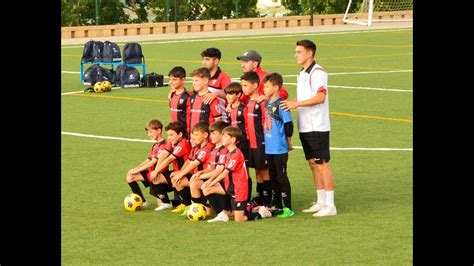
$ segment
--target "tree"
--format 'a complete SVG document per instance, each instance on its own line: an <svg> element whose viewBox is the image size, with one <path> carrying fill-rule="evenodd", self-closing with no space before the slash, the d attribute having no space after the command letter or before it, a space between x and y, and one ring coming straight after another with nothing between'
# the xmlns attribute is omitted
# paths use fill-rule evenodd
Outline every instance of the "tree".
<svg viewBox="0 0 474 266"><path fill-rule="evenodd" d="M346 0L313 0L314 3L313 8L315 14L340 14L344 13L347 7L348 1ZM311 6L310 5L311 0L282 0L282 5L291 12L286 15L309 15ZM358 4L356 5L352 5L350 12L353 12ZM363 0L355 0L356 4Z"/></svg>
<svg viewBox="0 0 474 266"><path fill-rule="evenodd" d="M95 7L95 0L62 0L61 5L61 26L72 26L95 25L96 20ZM101 25L118 24L123 24L129 22L129 16L125 14L121 0L99 0L99 13L100 19L99 21Z"/></svg>

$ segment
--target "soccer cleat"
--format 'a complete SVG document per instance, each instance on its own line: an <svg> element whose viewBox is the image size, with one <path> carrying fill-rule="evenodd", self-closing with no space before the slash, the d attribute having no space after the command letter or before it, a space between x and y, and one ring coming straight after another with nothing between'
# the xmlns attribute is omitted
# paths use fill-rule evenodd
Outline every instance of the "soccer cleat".
<svg viewBox="0 0 474 266"><path fill-rule="evenodd" d="M310 208L302 210L302 212L308 213L312 213L320 211L324 206L323 204L317 202L313 204Z"/></svg>
<svg viewBox="0 0 474 266"><path fill-rule="evenodd" d="M168 203L162 203L160 206L154 209L155 211L159 211L168 209L172 208L172 205Z"/></svg>
<svg viewBox="0 0 474 266"><path fill-rule="evenodd" d="M187 207L186 205L184 211L179 215L181 216L187 216L187 213L191 205L187 205Z"/></svg>
<svg viewBox="0 0 474 266"><path fill-rule="evenodd" d="M277 215L277 217L284 218L289 217L294 215L294 211L286 207L284 209L283 207L283 212L281 214Z"/></svg>
<svg viewBox="0 0 474 266"><path fill-rule="evenodd" d="M149 202L148 201L144 201L146 202L143 202L142 208L147 208L149 206Z"/></svg>
<svg viewBox="0 0 474 266"><path fill-rule="evenodd" d="M207 221L207 222L211 223L216 222L227 222L229 221L229 217L227 215L224 211L221 211L216 217Z"/></svg>
<svg viewBox="0 0 474 266"><path fill-rule="evenodd" d="M318 217L331 216L337 215L337 211L335 206L329 206L325 205L319 212L313 214L314 217Z"/></svg>
<svg viewBox="0 0 474 266"><path fill-rule="evenodd" d="M272 213L266 208L267 207L261 206L259 209L258 213L260 214L262 218L267 218L272 217Z"/></svg>
<svg viewBox="0 0 474 266"><path fill-rule="evenodd" d="M170 212L176 213L180 213L184 211L186 207L186 205L182 204L179 205L174 209Z"/></svg>
<svg viewBox="0 0 474 266"><path fill-rule="evenodd" d="M283 213L283 210L275 207L273 207L272 206L271 211L272 216L277 216L282 213Z"/></svg>

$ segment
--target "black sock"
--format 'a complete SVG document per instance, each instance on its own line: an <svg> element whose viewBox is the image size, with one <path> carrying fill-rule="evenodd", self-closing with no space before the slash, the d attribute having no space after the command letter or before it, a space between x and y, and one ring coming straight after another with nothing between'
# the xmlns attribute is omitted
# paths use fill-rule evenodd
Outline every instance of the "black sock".
<svg viewBox="0 0 474 266"><path fill-rule="evenodd" d="M263 193L264 187L264 183L258 183L257 181L256 190L256 199L259 204L261 204L263 199Z"/></svg>
<svg viewBox="0 0 474 266"><path fill-rule="evenodd" d="M190 189L189 187L185 187L180 191L178 191L178 193L182 199L181 202L182 203L187 206L191 204L191 198Z"/></svg>
<svg viewBox="0 0 474 266"><path fill-rule="evenodd" d="M132 192L139 195L142 199L144 203L146 201L138 184L136 181L134 181L129 183L128 183L131 188Z"/></svg>
<svg viewBox="0 0 474 266"><path fill-rule="evenodd" d="M160 184L156 185L157 194L157 198L158 198L164 203L168 203L169 205L170 201L167 193L168 189L169 186L166 184Z"/></svg>
<svg viewBox="0 0 474 266"><path fill-rule="evenodd" d="M203 203L202 199L203 199L202 197L196 198L191 196L191 199L192 203L198 203L203 204L206 202L204 201Z"/></svg>
<svg viewBox="0 0 474 266"><path fill-rule="evenodd" d="M224 203L220 202L221 199L218 194L210 194L206 196L206 197L209 202L211 206L214 210L217 215L219 213L224 209L222 208L223 204Z"/></svg>
<svg viewBox="0 0 474 266"><path fill-rule="evenodd" d="M174 199L171 200L171 202L173 206L173 207L177 206L181 204L181 199L178 192L177 192L175 187L172 187L173 191Z"/></svg>
<svg viewBox="0 0 474 266"><path fill-rule="evenodd" d="M174 190L173 195L173 200L179 200L180 199L178 194L175 188L173 186L173 192Z"/></svg>
<svg viewBox="0 0 474 266"><path fill-rule="evenodd" d="M291 202L291 187L289 182L285 182L285 183L281 185L281 196L283 200L285 207L292 209Z"/></svg>
<svg viewBox="0 0 474 266"><path fill-rule="evenodd" d="M258 213L250 212L244 215L248 216L247 217L248 222L249 221L253 220L257 220L262 219L262 216L257 212Z"/></svg>
<svg viewBox="0 0 474 266"><path fill-rule="evenodd" d="M281 192L280 184L275 180L271 180L272 190L273 199L272 202L272 206L274 206L277 208L281 209L283 208Z"/></svg>
<svg viewBox="0 0 474 266"><path fill-rule="evenodd" d="M248 181L248 201L252 200L251 199L252 193L252 183L253 185L252 180L249 176Z"/></svg>
<svg viewBox="0 0 474 266"><path fill-rule="evenodd" d="M264 180L263 185L263 199L262 204L266 206L271 206L272 200L272 190L271 181L269 180Z"/></svg>

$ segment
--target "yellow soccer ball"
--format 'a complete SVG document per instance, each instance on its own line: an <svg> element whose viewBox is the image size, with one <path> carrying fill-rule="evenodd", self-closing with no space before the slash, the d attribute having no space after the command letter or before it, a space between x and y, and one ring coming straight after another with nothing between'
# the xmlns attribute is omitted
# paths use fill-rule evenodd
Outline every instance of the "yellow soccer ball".
<svg viewBox="0 0 474 266"><path fill-rule="evenodd" d="M104 87L102 82L96 82L94 85L94 92L99 93L101 93L105 91Z"/></svg>
<svg viewBox="0 0 474 266"><path fill-rule="evenodd" d="M187 212L187 218L191 221L195 221L193 222L200 221L201 221L205 219L207 214L206 211L205 207L203 204L197 203L193 203L189 208Z"/></svg>
<svg viewBox="0 0 474 266"><path fill-rule="evenodd" d="M131 193L126 196L124 200L124 206L127 211L132 211L130 212L138 211L142 210L143 205L143 201L141 197L137 194Z"/></svg>
<svg viewBox="0 0 474 266"><path fill-rule="evenodd" d="M106 80L102 82L102 86L104 87L104 91L106 92L111 91L112 85L110 81Z"/></svg>

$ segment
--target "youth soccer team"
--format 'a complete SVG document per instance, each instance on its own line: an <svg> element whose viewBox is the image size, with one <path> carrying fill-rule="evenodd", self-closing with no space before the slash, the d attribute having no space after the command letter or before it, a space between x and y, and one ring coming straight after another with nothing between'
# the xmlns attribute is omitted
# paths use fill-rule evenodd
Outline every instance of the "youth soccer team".
<svg viewBox="0 0 474 266"><path fill-rule="evenodd" d="M144 207L149 206L137 182L141 181L157 200L156 212L174 208L171 212L185 214L191 203L200 203L205 205L208 215L217 215L207 222L228 222L231 215L237 223L271 217L291 217L294 213L291 202L291 187L287 172L288 151L292 150L291 139L293 132L293 124L291 114L280 107L280 101L287 99L288 93L284 87L282 75L275 73L269 73L261 69L260 64L262 59L258 52L251 50L238 57L242 62L243 74L240 78L240 82L232 82L228 74L220 69L221 51L216 48L208 48L201 53L203 67L196 69L191 73L193 90L185 88L186 70L180 66L173 67L168 73L170 90L168 94L171 122L165 126L157 119L149 121L145 127L149 138L156 141L146 160L128 172L127 181L133 193L140 195L144 202ZM252 199L252 179L248 168L255 168L256 194ZM168 192L174 192L174 199L169 199ZM167 141L163 137L163 127L167 134Z"/></svg>

